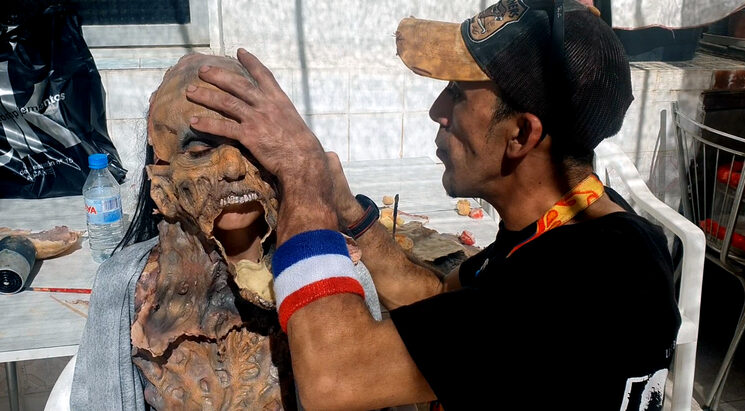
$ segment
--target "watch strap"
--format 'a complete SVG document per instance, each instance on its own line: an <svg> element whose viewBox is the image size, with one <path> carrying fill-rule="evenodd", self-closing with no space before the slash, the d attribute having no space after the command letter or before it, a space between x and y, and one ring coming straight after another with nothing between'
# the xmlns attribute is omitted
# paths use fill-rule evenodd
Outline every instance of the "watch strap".
<svg viewBox="0 0 745 411"><path fill-rule="evenodd" d="M347 227L347 235L355 239L357 239L365 233L372 225L376 223L379 217L379 210L375 202L368 197L361 194L354 196L358 202L364 209L364 214L356 221Z"/></svg>

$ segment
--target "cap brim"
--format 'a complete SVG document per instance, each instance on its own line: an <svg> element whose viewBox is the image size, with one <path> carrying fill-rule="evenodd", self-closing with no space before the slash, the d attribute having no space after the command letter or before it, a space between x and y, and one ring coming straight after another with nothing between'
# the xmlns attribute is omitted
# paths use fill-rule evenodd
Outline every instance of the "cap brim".
<svg viewBox="0 0 745 411"><path fill-rule="evenodd" d="M434 21L412 18L405 18L400 22L396 34L397 53L406 66L417 74L437 79L452 81L484 81L490 79L479 66L468 51L461 35L460 24Z"/></svg>

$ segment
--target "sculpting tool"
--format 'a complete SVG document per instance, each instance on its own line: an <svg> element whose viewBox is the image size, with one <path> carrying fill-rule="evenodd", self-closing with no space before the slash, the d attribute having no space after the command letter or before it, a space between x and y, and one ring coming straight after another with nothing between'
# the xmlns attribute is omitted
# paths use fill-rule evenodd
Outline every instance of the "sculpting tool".
<svg viewBox="0 0 745 411"><path fill-rule="evenodd" d="M69 288L59 288L37 287L28 287L27 290L31 291L50 292L71 293L90 294L92 289Z"/></svg>
<svg viewBox="0 0 745 411"><path fill-rule="evenodd" d="M396 194L394 200L393 219L393 223L392 236L395 240L395 234L397 225L396 223L398 212L398 210L399 194Z"/></svg>
<svg viewBox="0 0 745 411"><path fill-rule="evenodd" d="M58 299L51 295L50 294L50 298L51 298L62 305L69 309L75 313L83 317L83 318L87 318L88 316L87 314L77 309L70 304L64 301Z"/></svg>

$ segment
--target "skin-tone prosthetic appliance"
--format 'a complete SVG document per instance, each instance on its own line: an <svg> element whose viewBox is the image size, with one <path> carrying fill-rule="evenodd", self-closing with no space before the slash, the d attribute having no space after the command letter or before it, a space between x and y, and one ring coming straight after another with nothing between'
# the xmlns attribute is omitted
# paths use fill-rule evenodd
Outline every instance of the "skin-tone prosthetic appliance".
<svg viewBox="0 0 745 411"><path fill-rule="evenodd" d="M277 320L270 268L274 229L276 225L278 202L273 177L254 161L248 152L229 139L201 133L190 128L189 118L196 115L221 118L220 114L188 101L184 94L187 86L213 87L197 78L201 65L217 66L240 73L253 80L237 60L231 58L192 54L184 57L166 73L160 86L151 97L147 131L148 141L155 153L156 163L146 167L151 184L151 196L164 220L158 225L159 243L152 251L136 286L135 299L135 317L131 329L134 362L146 379L145 400L156 409L213 409L217 410L260 409L295 409L296 403L287 339Z"/></svg>

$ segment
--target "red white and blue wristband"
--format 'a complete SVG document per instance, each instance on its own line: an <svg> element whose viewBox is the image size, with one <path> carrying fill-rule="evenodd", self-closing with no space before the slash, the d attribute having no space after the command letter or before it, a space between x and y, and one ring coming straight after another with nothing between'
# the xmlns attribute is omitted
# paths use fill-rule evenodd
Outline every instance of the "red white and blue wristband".
<svg viewBox="0 0 745 411"><path fill-rule="evenodd" d="M328 230L316 230L301 233L292 237L278 248L273 256L272 263L274 274L274 290L278 309L280 325L285 332L290 318L297 310L318 299L335 294L350 293L356 294L364 298L364 289L355 276L354 269L344 237L339 232Z"/></svg>

